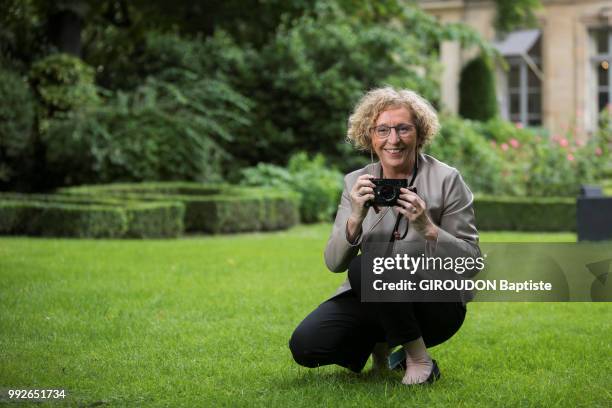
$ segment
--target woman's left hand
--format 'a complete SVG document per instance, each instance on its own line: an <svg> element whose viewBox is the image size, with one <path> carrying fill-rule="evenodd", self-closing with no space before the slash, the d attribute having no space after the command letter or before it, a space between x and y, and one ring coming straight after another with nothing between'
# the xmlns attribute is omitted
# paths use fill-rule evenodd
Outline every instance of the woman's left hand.
<svg viewBox="0 0 612 408"><path fill-rule="evenodd" d="M427 210L426 204L423 199L413 192L406 188L401 188L396 208L398 212L404 215L410 222L413 227L427 240L437 240L438 232L438 228L431 220L426 210Z"/></svg>

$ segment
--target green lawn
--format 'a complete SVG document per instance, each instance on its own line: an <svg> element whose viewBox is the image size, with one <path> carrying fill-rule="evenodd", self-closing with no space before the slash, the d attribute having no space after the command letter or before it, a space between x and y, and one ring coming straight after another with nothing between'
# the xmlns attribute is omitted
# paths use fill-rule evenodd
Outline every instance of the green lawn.
<svg viewBox="0 0 612 408"><path fill-rule="evenodd" d="M64 388L68 392L64 405L141 406L429 406L610 406L612 402L612 303L471 303L465 325L455 337L431 351L441 366L443 380L428 388L406 388L400 384L401 373L375 375L368 371L358 375L338 367L302 368L293 363L287 344L291 332L303 317L333 292L346 275L327 272L321 255L331 226L315 225L280 233L188 238L163 241L93 240L71 240L0 238L0 389L23 388ZM482 241L574 241L574 234L550 234L484 233Z"/></svg>

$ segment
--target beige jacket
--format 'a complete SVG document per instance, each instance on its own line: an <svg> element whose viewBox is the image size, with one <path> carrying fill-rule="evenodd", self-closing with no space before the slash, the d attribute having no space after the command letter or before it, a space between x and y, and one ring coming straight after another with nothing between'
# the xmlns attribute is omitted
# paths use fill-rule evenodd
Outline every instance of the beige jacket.
<svg viewBox="0 0 612 408"><path fill-rule="evenodd" d="M419 154L418 173L413 185L417 187L417 193L425 202L431 219L439 228L437 243L427 245L425 239L416 232L414 228L409 228L406 239L394 242L393 253L402 253L402 243L421 241L426 245L428 255L445 257L444 253L449 247L454 249L454 255L459 251L466 256L480 257L479 238L475 223L473 207L473 195L457 170L426 154ZM377 162L345 175L343 192L334 224L324 253L325 263L331 272L341 272L346 271L351 260L358 255L360 249L367 248L368 244L388 242L396 221L395 212L389 207L383 207L378 215L371 208L362 224L362 233L354 245L348 242L346 235L346 223L351 213L350 192L358 177L364 174L371 174L378 178L381 173L381 164ZM335 296L351 289L348 279L337 290ZM461 294L464 303L472 299L473 295L468 291ZM400 226L400 232L405 226L405 219Z"/></svg>

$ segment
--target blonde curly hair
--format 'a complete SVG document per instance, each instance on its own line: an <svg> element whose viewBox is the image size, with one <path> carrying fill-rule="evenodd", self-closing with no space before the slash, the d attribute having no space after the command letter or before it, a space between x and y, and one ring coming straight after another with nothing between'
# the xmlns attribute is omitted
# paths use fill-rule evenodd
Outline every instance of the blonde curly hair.
<svg viewBox="0 0 612 408"><path fill-rule="evenodd" d="M375 124L376 120L381 113L389 109L404 107L411 112L417 133L417 148L421 149L425 144L429 143L438 131L440 126L436 112L429 102L415 92L407 89L396 89L389 86L373 89L363 96L357 104L348 121L347 140L360 150L371 150L372 146L370 135L370 130Z"/></svg>

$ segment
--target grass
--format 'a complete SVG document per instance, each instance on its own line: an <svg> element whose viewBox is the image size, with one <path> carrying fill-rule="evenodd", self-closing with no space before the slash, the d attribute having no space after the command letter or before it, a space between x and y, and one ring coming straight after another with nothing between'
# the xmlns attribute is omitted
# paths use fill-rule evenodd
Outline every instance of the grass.
<svg viewBox="0 0 612 408"><path fill-rule="evenodd" d="M294 327L344 280L345 275L328 273L321 258L330 225L300 226L288 232L146 241L114 240L64 240L13 238L0 238L0 388L64 388L68 398L48 405L85 406L384 406L611 406L610 384L612 369L612 305L608 303L469 303L466 321L457 335L431 352L441 365L443 380L428 388L409 389L400 384L401 373L376 375L368 371L358 375L334 366L309 369L296 366L286 345ZM575 241L574 234L483 233L482 241Z"/></svg>

